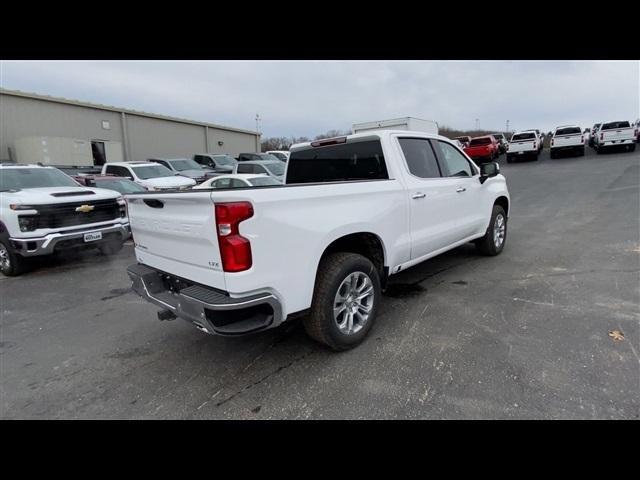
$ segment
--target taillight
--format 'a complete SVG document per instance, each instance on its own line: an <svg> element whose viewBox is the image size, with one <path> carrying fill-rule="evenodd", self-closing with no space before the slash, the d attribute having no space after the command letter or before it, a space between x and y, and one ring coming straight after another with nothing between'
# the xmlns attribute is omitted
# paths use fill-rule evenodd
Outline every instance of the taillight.
<svg viewBox="0 0 640 480"><path fill-rule="evenodd" d="M507 152L509 149L509 144L506 144L505 148Z"/></svg>
<svg viewBox="0 0 640 480"><path fill-rule="evenodd" d="M602 132L600 135L600 140L603 140L604 139L604 135Z"/></svg>
<svg viewBox="0 0 640 480"><path fill-rule="evenodd" d="M534 141L533 146L534 149L537 148L537 143L535 142Z"/></svg>
<svg viewBox="0 0 640 480"><path fill-rule="evenodd" d="M554 144L554 140L552 137L550 144L552 147Z"/></svg>
<svg viewBox="0 0 640 480"><path fill-rule="evenodd" d="M215 203L215 212L218 240L223 270L226 272L239 272L251 268L252 264L252 258L250 241L239 234L239 225L242 221L252 217L254 213L253 206L248 202L235 202L231 203Z"/></svg>
<svg viewBox="0 0 640 480"><path fill-rule="evenodd" d="M581 136L581 143L584 143L584 136Z"/></svg>

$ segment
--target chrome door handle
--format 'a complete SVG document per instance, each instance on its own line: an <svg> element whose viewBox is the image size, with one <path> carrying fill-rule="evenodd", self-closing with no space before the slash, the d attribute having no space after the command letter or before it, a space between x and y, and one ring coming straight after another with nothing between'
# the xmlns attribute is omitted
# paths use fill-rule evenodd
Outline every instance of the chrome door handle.
<svg viewBox="0 0 640 480"><path fill-rule="evenodd" d="M456 190L456 192L460 193L466 191L466 188L462 187L458 187Z"/></svg>
<svg viewBox="0 0 640 480"><path fill-rule="evenodd" d="M413 194L412 198L415 199L425 198L427 194L419 192L414 194Z"/></svg>

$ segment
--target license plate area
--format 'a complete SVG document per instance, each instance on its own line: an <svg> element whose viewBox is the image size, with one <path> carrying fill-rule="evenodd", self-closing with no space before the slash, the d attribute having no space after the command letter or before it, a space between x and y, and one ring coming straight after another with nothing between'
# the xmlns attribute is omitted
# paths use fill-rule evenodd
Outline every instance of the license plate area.
<svg viewBox="0 0 640 480"><path fill-rule="evenodd" d="M84 236L84 242L90 242L100 240L102 239L102 232L93 232L89 233L85 233Z"/></svg>

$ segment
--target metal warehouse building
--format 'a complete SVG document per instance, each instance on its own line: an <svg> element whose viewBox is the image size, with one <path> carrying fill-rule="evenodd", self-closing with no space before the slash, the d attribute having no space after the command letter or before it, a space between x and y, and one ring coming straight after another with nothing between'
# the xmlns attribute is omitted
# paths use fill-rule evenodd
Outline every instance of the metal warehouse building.
<svg viewBox="0 0 640 480"><path fill-rule="evenodd" d="M235 156L241 152L260 152L260 134L257 132L103 105L10 90L0 89L0 158L25 163L29 159L21 159L17 145L38 137L48 137L60 143L67 140L85 144L96 165L109 161L134 160L145 160L152 157L164 157L168 158L191 157L196 153L227 153Z"/></svg>

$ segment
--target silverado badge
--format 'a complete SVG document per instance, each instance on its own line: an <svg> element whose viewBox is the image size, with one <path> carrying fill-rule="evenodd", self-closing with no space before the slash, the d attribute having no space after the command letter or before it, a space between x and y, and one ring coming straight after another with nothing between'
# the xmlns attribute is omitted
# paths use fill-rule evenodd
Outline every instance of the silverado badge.
<svg viewBox="0 0 640 480"><path fill-rule="evenodd" d="M75 209L76 212L87 213L93 211L95 207L92 205L81 205Z"/></svg>

